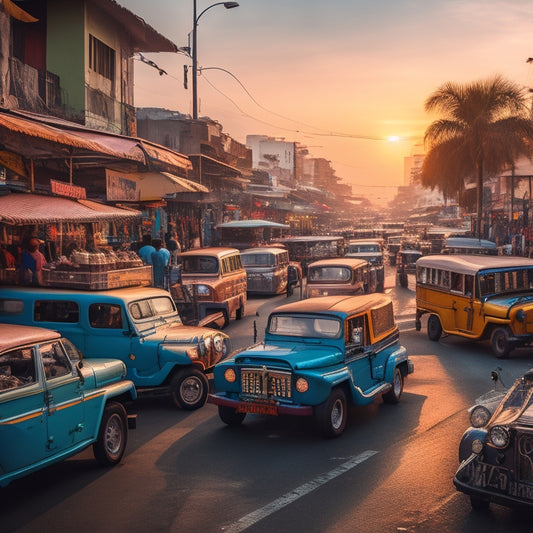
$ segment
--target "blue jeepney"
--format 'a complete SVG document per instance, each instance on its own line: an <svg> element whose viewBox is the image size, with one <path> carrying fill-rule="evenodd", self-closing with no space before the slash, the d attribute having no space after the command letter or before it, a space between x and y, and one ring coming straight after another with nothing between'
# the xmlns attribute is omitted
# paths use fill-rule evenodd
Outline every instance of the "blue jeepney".
<svg viewBox="0 0 533 533"><path fill-rule="evenodd" d="M264 341L241 351L214 367L214 387L216 392L210 395L208 401L218 406L221 421L231 426L240 424L248 413L268 415L314 415L322 433L327 437L337 437L345 430L348 405L368 405L380 394L387 403L398 403L403 390L404 378L415 369L399 339L399 332L394 320L392 300L384 295L376 293L362 296L329 296L313 298L277 307L269 316Z"/></svg>

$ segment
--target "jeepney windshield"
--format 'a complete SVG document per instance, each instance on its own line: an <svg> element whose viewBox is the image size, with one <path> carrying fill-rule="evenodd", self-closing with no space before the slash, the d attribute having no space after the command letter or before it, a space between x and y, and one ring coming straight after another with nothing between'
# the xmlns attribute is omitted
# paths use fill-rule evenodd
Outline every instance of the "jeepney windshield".
<svg viewBox="0 0 533 533"><path fill-rule="evenodd" d="M269 322L268 329L268 333L275 335L291 336L309 338L338 338L342 330L342 325L340 319L325 317L319 317L315 315L289 315L281 314L272 316Z"/></svg>
<svg viewBox="0 0 533 533"><path fill-rule="evenodd" d="M511 293L519 291L530 291L533 287L533 268L518 268L499 271L485 271L478 274L480 292L480 296L484 297L496 294L500 294Z"/></svg>
<svg viewBox="0 0 533 533"><path fill-rule="evenodd" d="M275 266L276 263L274 254L268 253L255 253L251 254L241 254L241 261L244 266Z"/></svg>
<svg viewBox="0 0 533 533"><path fill-rule="evenodd" d="M491 420L490 425L506 425L516 420L523 414L526 409L532 410L533 385L533 381L524 377L520 377L514 384L496 410Z"/></svg>
<svg viewBox="0 0 533 533"><path fill-rule="evenodd" d="M348 282L351 278L351 270L349 267L337 266L317 267L309 267L308 281L309 283L332 282Z"/></svg>
<svg viewBox="0 0 533 533"><path fill-rule="evenodd" d="M170 297L163 296L159 297L147 298L141 300L137 300L130 303L128 307L130 315L135 325L142 331L152 328L163 323L176 323L180 324L182 323L173 301Z"/></svg>
<svg viewBox="0 0 533 533"><path fill-rule="evenodd" d="M217 274L219 270L219 263L217 258L213 256L197 255L193 255L189 256L181 256L182 264L182 273L191 274Z"/></svg>

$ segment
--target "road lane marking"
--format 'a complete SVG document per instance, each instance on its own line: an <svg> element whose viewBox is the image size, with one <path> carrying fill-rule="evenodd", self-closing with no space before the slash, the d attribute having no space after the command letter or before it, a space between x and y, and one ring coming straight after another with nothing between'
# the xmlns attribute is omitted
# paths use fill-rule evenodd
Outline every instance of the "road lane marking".
<svg viewBox="0 0 533 533"><path fill-rule="evenodd" d="M354 457L330 471L317 477L311 481L304 484L289 492L261 508L248 514L232 524L221 529L226 533L239 533L263 519L311 492L328 482L353 468L378 453L377 451L368 450Z"/></svg>

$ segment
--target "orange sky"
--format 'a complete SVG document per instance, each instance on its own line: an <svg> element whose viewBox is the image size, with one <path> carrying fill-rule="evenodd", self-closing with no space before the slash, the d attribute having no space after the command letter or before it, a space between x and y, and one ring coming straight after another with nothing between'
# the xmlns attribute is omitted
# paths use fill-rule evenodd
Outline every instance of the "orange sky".
<svg viewBox="0 0 533 533"><path fill-rule="evenodd" d="M523 87L533 87L532 63L525 63L533 54L533 5L532 1L373 0L239 0L240 7L229 10L217 5L201 16L198 25L198 62L201 67L215 67L227 70L205 70L199 78L199 114L208 116L222 124L225 132L244 144L247 134L265 134L306 144L313 156L329 159L342 181L352 185L354 193L370 194L377 198L390 198L403 180L403 161L434 117L424 113L424 102L428 95L445 81L468 82L500 74ZM191 113L191 91L183 88L183 65L192 63L184 54L146 54L167 72L168 76L160 76L156 70L136 61L135 104L140 107L153 106ZM192 0L117 0L179 46L187 46L192 24ZM214 2L197 0L198 14ZM400 142L387 142L387 136L400 136Z"/></svg>

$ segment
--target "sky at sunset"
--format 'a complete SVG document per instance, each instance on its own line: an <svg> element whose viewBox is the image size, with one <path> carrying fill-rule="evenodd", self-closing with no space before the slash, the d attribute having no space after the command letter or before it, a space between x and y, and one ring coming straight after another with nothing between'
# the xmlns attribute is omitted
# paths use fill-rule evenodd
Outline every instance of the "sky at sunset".
<svg viewBox="0 0 533 533"><path fill-rule="evenodd" d="M390 198L403 180L404 157L410 155L413 145L422 138L426 128L435 117L424 112L424 100L445 81L466 83L499 74L525 88L533 87L533 64L526 61L533 56L533 2L526 0L493 1L489 0L239 0L239 8L227 10L221 5L213 7L200 17L198 27L198 65L205 69L198 78L199 116L208 116L222 124L224 132L245 144L246 134L263 134L299 142L309 147L310 155L328 159L343 182L352 185L354 194L362 193L380 199ZM188 91L183 88L183 65L192 61L184 54L144 54L169 74L160 76L157 70L139 61L135 64L135 105L141 107L161 107L192 114L192 98L190 71ZM193 0L116 0L178 46L186 46L193 26ZM215 2L197 0L197 14ZM390 136L401 137L397 142L387 141Z"/></svg>

